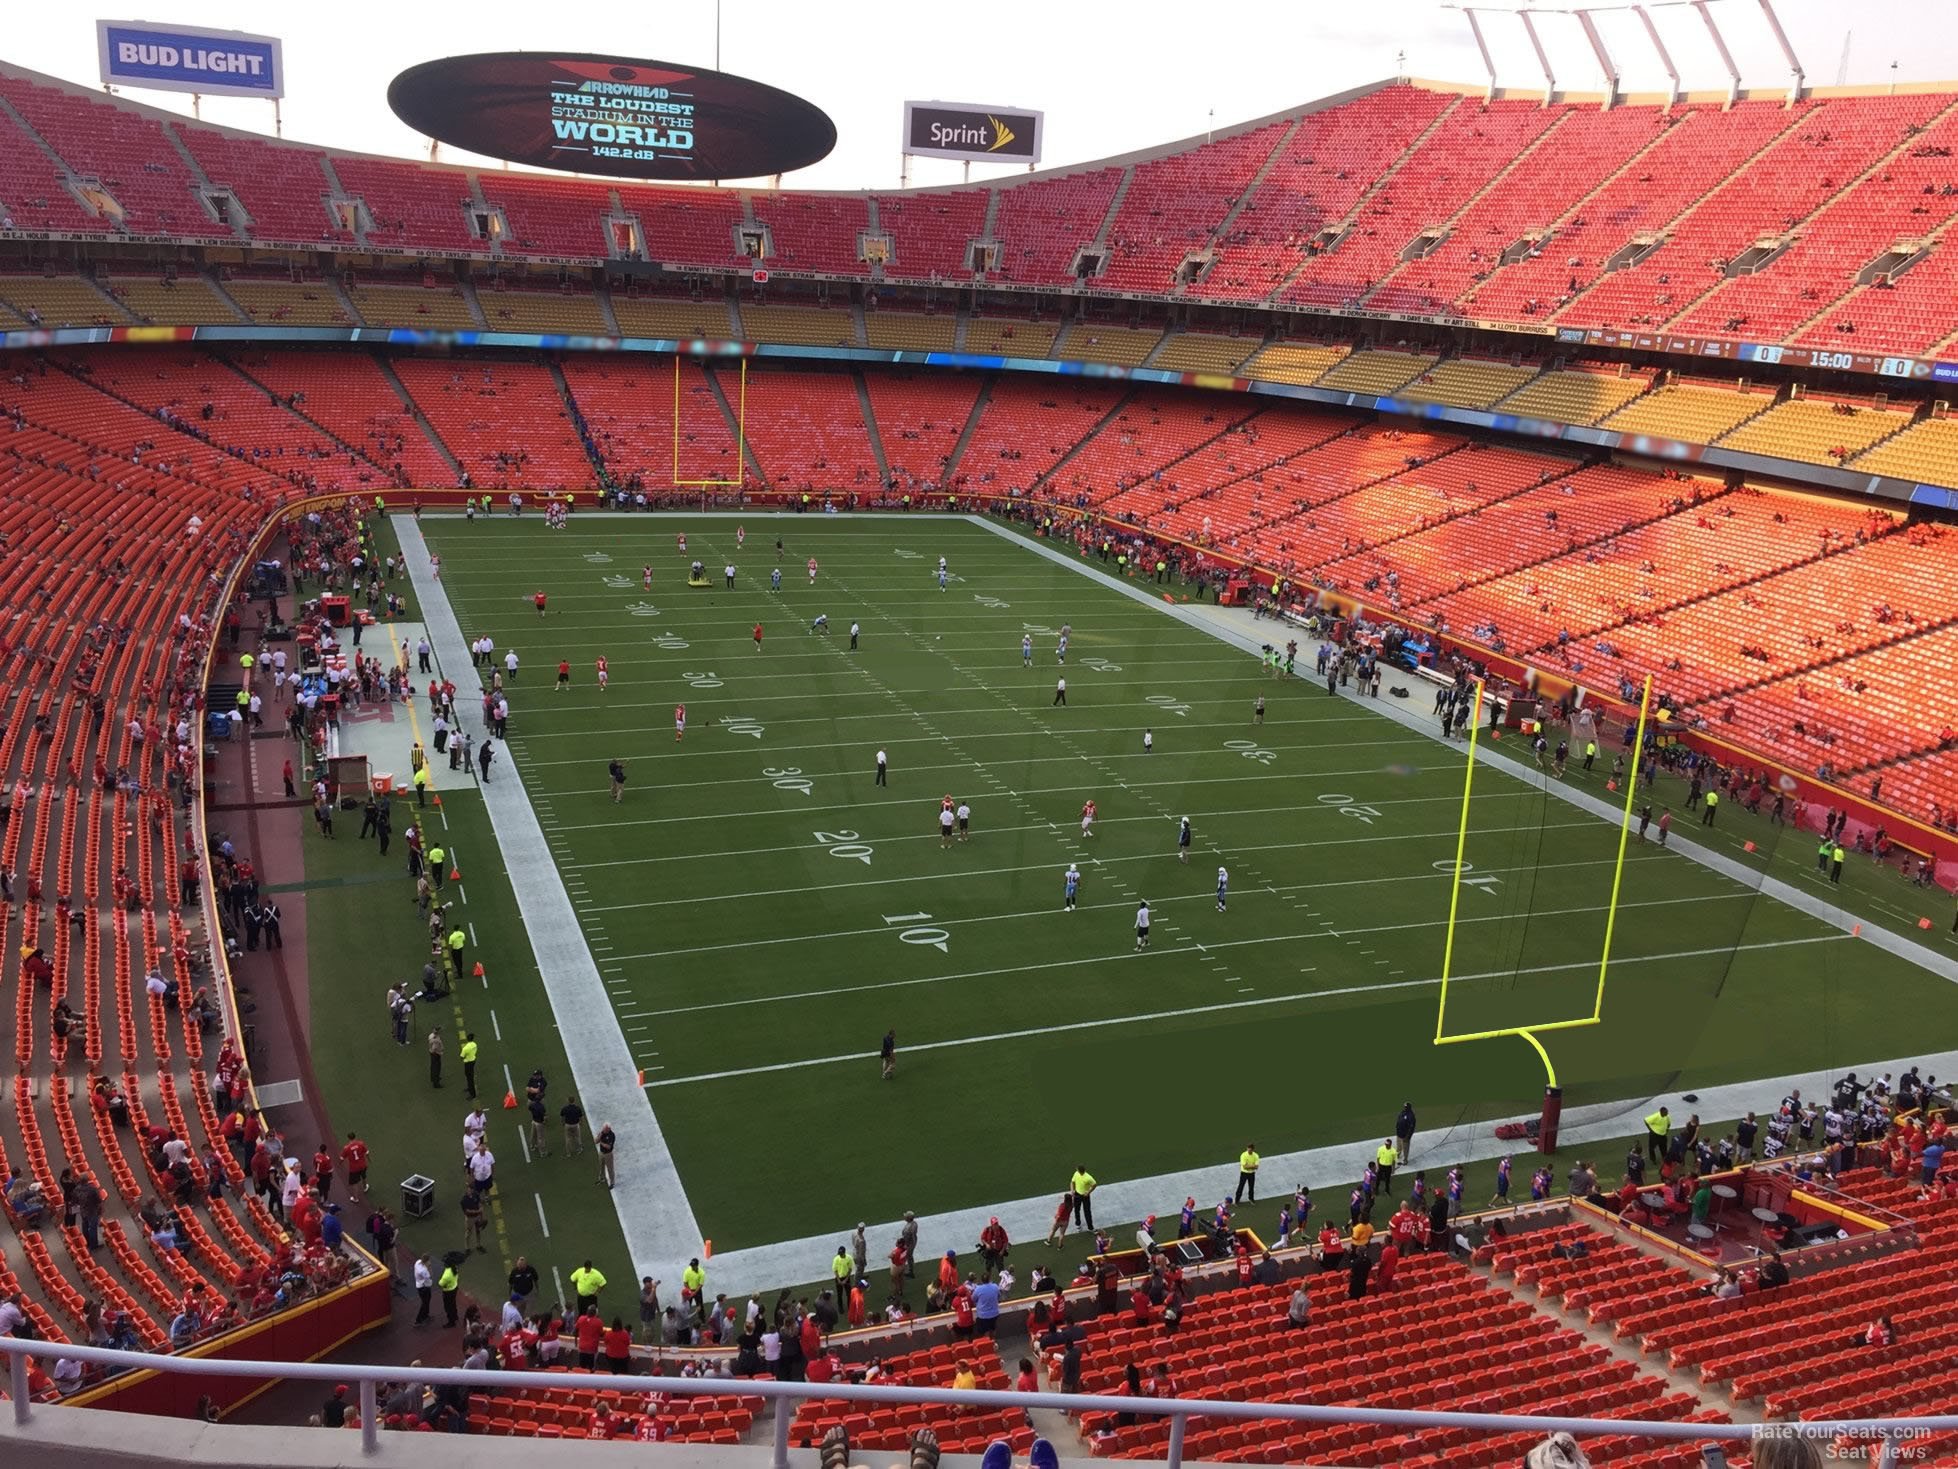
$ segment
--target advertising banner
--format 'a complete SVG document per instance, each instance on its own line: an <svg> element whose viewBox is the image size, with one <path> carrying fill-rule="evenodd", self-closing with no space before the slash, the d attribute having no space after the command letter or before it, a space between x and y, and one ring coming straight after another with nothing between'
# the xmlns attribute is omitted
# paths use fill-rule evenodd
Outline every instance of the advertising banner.
<svg viewBox="0 0 1958 1469"><path fill-rule="evenodd" d="M912 101L905 104L903 153L975 162L1006 162L1035 165L1039 164L1044 113L964 104Z"/></svg>
<svg viewBox="0 0 1958 1469"><path fill-rule="evenodd" d="M97 24L100 79L105 85L209 95L229 95L275 99L284 97L282 43L278 38L229 31L131 21L98 20Z"/></svg>

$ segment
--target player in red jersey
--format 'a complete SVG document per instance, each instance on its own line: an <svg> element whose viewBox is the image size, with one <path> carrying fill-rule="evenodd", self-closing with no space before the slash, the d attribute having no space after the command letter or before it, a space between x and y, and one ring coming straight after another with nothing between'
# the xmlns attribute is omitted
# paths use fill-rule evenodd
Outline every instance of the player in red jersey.
<svg viewBox="0 0 1958 1469"><path fill-rule="evenodd" d="M1096 802L1091 799L1084 803L1081 814L1081 832L1085 838L1093 835L1092 826L1097 814Z"/></svg>
<svg viewBox="0 0 1958 1469"><path fill-rule="evenodd" d="M595 660L596 679L598 687L601 693L606 692L609 680L608 660L602 655Z"/></svg>
<svg viewBox="0 0 1958 1469"><path fill-rule="evenodd" d="M684 532L677 535L677 548L680 553L685 554L688 548L687 538Z"/></svg>
<svg viewBox="0 0 1958 1469"><path fill-rule="evenodd" d="M815 583L818 571L818 563L815 557L810 557L807 563L807 569L809 580L812 585Z"/></svg>
<svg viewBox="0 0 1958 1469"><path fill-rule="evenodd" d="M557 674L555 692L562 692L570 685L571 677L570 665L567 659L561 659L557 667Z"/></svg>
<svg viewBox="0 0 1958 1469"><path fill-rule="evenodd" d="M758 653L762 650L764 630L762 623L758 622L754 626L752 635L755 648Z"/></svg>
<svg viewBox="0 0 1958 1469"><path fill-rule="evenodd" d="M675 709L676 743L681 741L683 737L686 723L686 705L678 704Z"/></svg>
<svg viewBox="0 0 1958 1469"><path fill-rule="evenodd" d="M534 595L533 601L538 614L541 618L546 615L546 594L543 590L539 590Z"/></svg>
<svg viewBox="0 0 1958 1469"><path fill-rule="evenodd" d="M649 592L651 588L652 576L652 567L648 564L642 567L642 589Z"/></svg>

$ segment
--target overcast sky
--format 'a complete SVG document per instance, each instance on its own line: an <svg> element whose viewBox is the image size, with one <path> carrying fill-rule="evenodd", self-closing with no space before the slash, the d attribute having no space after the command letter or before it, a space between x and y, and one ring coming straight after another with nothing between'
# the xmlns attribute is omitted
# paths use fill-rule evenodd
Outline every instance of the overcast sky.
<svg viewBox="0 0 1958 1469"><path fill-rule="evenodd" d="M1396 73L1403 52L1408 74L1477 83L1485 76L1462 15L1431 0L1283 0L1210 6L1153 0L1076 3L862 5L832 0L721 0L721 69L780 86L814 101L835 119L840 139L830 158L790 178L808 188L891 188L898 182L901 105L907 99L938 99L1044 110L1047 122L1044 167L1078 163L1226 126ZM716 50L714 0L614 5L598 16L536 3L380 4L370 0L278 5L227 0L156 0L148 19L279 35L285 41L287 138L400 156L425 156L427 142L393 119L385 100L388 81L406 66L448 54L511 49L581 50L712 67ZM1777 10L1813 86L1835 83L1849 32L1849 83L1958 81L1958 0L1778 0ZM93 15L29 0L10 0L0 51L8 61L91 85L98 80ZM1746 85L1785 87L1790 79L1756 0L1713 0ZM1695 11L1676 0L1654 0L1649 9L1688 87L1724 87L1726 76ZM1665 78L1637 17L1621 6L1596 20L1630 90L1663 88ZM1576 21L1544 7L1536 21L1560 86L1592 91L1600 73ZM1541 75L1520 23L1508 14L1485 14L1483 25L1504 84L1541 87ZM211 97L203 103L206 120L270 132L268 103ZM914 184L957 182L960 164L921 161ZM188 96L132 91L133 99L188 113ZM1516 0L1486 0L1486 11L1512 11Z"/></svg>

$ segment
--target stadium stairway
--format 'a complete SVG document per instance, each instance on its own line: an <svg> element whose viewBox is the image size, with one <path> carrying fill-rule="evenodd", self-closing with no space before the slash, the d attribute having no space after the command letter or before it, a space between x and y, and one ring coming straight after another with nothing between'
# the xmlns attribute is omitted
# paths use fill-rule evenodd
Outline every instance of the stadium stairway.
<svg viewBox="0 0 1958 1469"><path fill-rule="evenodd" d="M453 485L463 484L465 476L461 461L411 394L397 371L393 361L384 356L375 356L374 361L402 408L412 419L449 469L446 482Z"/></svg>

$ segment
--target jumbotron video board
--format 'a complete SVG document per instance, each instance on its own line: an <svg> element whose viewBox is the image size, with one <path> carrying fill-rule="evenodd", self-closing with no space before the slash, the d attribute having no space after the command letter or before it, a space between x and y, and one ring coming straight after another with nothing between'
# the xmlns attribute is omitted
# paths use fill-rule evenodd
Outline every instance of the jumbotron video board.
<svg viewBox="0 0 1958 1469"><path fill-rule="evenodd" d="M387 99L395 115L413 129L447 144L508 162L561 171L647 180L734 180L785 173L817 162L832 152L837 136L834 122L816 105L778 88L729 74L654 61L601 55L510 52L450 57L410 67L391 82Z"/></svg>

